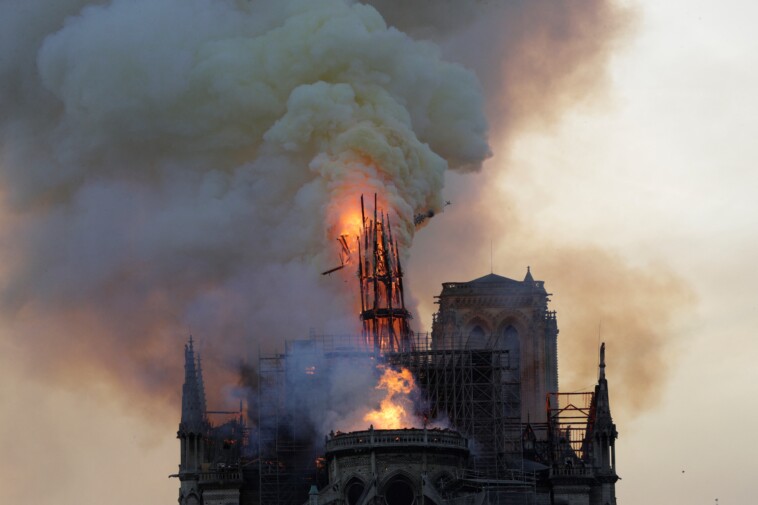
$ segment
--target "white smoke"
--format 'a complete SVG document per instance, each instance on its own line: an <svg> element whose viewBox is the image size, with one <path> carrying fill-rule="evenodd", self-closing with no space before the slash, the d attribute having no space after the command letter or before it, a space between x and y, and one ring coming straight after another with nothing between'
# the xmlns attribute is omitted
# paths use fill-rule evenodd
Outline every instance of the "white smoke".
<svg viewBox="0 0 758 505"><path fill-rule="evenodd" d="M405 248L411 245L414 213L441 209L444 171L477 169L489 154L481 91L476 78L459 65L444 62L434 44L416 41L386 24L375 8L345 0L236 1L232 0L156 0L70 1L51 7L45 2L7 2L2 5L3 42L0 74L5 84L0 102L7 111L0 122L0 175L4 184L3 299L7 322L18 336L36 341L37 359L58 360L66 342L77 342L85 360L98 356L117 374L165 356L186 329L208 337L205 353L230 361L240 358L241 339L253 337L253 347L304 335L308 327L340 331L355 324L350 288L354 278L321 278L319 272L333 265L341 209L356 205L359 194L378 191ZM156 370L145 372L148 381L163 381L172 375Z"/></svg>
<svg viewBox="0 0 758 505"><path fill-rule="evenodd" d="M276 408L292 415L299 433L313 434L315 442L331 430L345 432L365 430L372 426L377 429L422 428L447 428L450 424L443 412L435 419L429 419L429 405L408 369L379 362L371 355L360 351L359 347L337 346L344 353L328 355L315 341L289 348L281 371L264 373L260 378L260 396L252 400L262 402L255 407L266 415L267 422L277 419ZM245 386L257 385L259 377L254 370L247 370L244 378L250 381Z"/></svg>
<svg viewBox="0 0 758 505"><path fill-rule="evenodd" d="M377 370L375 361L366 356L343 356L337 359L328 359L323 352L306 352L291 349L286 361L286 387L277 389L264 387L260 390L263 404L259 407L265 412L270 411L272 407L281 403L281 398L270 396L285 394L288 412L297 412L297 419L293 419L301 430L313 430L317 440L330 431L352 431L368 429L370 423L363 420L365 414L374 406L378 406L383 396L376 388L380 374Z"/></svg>

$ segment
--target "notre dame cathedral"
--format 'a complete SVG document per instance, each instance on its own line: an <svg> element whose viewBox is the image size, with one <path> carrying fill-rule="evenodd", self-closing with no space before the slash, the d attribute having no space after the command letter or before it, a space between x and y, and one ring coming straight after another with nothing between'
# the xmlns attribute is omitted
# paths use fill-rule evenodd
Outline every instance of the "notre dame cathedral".
<svg viewBox="0 0 758 505"><path fill-rule="evenodd" d="M560 392L558 376L559 327L543 282L534 279L529 269L522 281L491 274L466 282L444 282L430 335L411 334L405 346L377 352L365 335L338 343L320 335L292 344L309 350L319 364L349 359L356 363L381 361L388 367L410 370L423 396L418 402L425 418L445 418L448 423L445 429L424 424L386 431L369 426L359 431L322 433L302 428L292 393L294 387L322 388L319 366L288 366L290 345L282 355L261 357L256 378L257 387L247 412L227 413L224 421L212 421L206 403L200 362L191 340L185 347L185 376L180 427L179 504L184 505L497 505L616 505L615 425L611 416L604 344L599 349L597 384L592 392ZM380 307L372 315L393 314Z"/></svg>

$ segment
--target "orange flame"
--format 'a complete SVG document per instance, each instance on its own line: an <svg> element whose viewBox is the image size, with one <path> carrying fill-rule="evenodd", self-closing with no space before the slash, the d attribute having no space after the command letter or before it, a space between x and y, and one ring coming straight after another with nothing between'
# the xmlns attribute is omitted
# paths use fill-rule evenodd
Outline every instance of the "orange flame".
<svg viewBox="0 0 758 505"><path fill-rule="evenodd" d="M378 199L377 208L379 212L388 212L392 209L384 199L381 192L362 179L355 180L345 180L333 195L327 209L327 235L330 240L345 236L350 252L357 253L357 238L361 236L364 224L362 220L360 203L362 194L365 198L365 205L366 219L373 219L374 207L373 196L378 193Z"/></svg>
<svg viewBox="0 0 758 505"><path fill-rule="evenodd" d="M350 209L341 213L338 218L339 222L337 226L339 231L338 236L347 236L347 241L352 251L356 237L361 236L362 226L362 222L360 210Z"/></svg>
<svg viewBox="0 0 758 505"><path fill-rule="evenodd" d="M375 389L382 389L387 391L385 398L381 402L379 409L370 411L364 416L363 420L372 424L375 429L397 429L413 427L417 420L414 414L413 402L409 395L416 388L412 373L406 368L397 371L386 367Z"/></svg>

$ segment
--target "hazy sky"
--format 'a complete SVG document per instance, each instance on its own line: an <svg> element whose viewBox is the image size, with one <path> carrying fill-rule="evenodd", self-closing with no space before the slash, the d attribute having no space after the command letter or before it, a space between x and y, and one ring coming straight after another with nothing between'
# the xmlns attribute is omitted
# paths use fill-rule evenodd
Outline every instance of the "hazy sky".
<svg viewBox="0 0 758 505"><path fill-rule="evenodd" d="M758 40L752 21L758 10L753 2L651 1L642 3L637 33L630 43L618 51L612 62L612 83L608 99L593 107L578 107L553 130L523 137L517 146L515 160L500 178L503 193L516 200L516 205L534 217L529 224L540 234L590 239L651 270L671 269L685 279L694 293L694 305L676 321L664 365L670 372L658 405L642 415L619 425L618 470L623 479L616 485L620 504L717 503L738 504L755 502L752 480L753 451L758 445L758 409L752 404L758 390L755 362L758 346L754 333L758 320L758 268L754 265L758 252L758 173L755 166L758 156L758 95L758 69L754 62ZM613 345L608 348L611 393L620 386L614 382ZM617 419L629 413L615 412Z"/></svg>
<svg viewBox="0 0 758 505"><path fill-rule="evenodd" d="M505 220L513 229L492 229L495 273L518 278L530 263L537 278L545 280L559 314L561 350L580 337L565 328L572 302L555 287L573 282L569 272L561 273L531 257L522 242L591 245L640 271L684 280L689 294L667 325L670 335L660 367L666 368L642 413L614 411L620 435L617 450L619 504L718 503L722 505L752 503L753 450L758 447L756 398L758 342L752 335L758 324L758 270L752 262L758 255L758 207L757 143L752 141L758 131L758 69L753 62L758 51L758 38L754 25L758 10L754 2L660 1L634 2L639 15L632 37L619 45L611 63L608 89L569 110L556 125L538 126L518 138L508 156L498 153L498 138L492 139L494 155L481 175L450 179L449 184L492 184L484 202L458 201L430 227L441 229L468 206L483 209L489 221L498 222L498 216L518 215L518 224ZM18 357L18 344L3 334L0 346L0 502L27 504L175 503L179 482L165 478L177 470L177 411L130 403L92 368L79 370L91 386L83 387L80 380L52 385ZM489 243L469 245L447 280L464 280L489 271ZM600 316L601 337L609 342L607 359L612 405L629 404L613 393L636 387L616 381L613 335L605 334ZM431 312L434 289L417 293L421 312ZM575 383L568 358L561 353L561 367ZM597 259L589 254L579 260L590 270ZM416 247L433 256L421 233ZM430 323L422 314L419 325Z"/></svg>

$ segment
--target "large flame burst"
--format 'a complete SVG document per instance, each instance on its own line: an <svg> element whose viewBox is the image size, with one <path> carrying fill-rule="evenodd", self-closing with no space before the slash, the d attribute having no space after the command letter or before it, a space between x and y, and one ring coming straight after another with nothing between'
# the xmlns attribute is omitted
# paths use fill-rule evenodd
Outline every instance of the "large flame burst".
<svg viewBox="0 0 758 505"><path fill-rule="evenodd" d="M399 371L379 365L383 372L375 389L386 390L386 395L381 402L379 409L372 410L365 414L363 420L372 424L375 429L394 429L409 428L420 422L414 412L414 403L410 395L417 388L410 370L403 368Z"/></svg>
<svg viewBox="0 0 758 505"><path fill-rule="evenodd" d="M360 204L362 195L378 195L377 209L388 211L393 215L393 224L402 228L403 221L395 209L385 197L385 188L372 186L364 183L347 180L342 182L341 186L333 188L333 194L326 211L327 228L326 233L329 240L344 237L349 253L357 258L358 246L357 242L362 235L366 224L363 221L362 214L366 212L366 219L372 219L373 204L366 203L370 206L363 210Z"/></svg>

